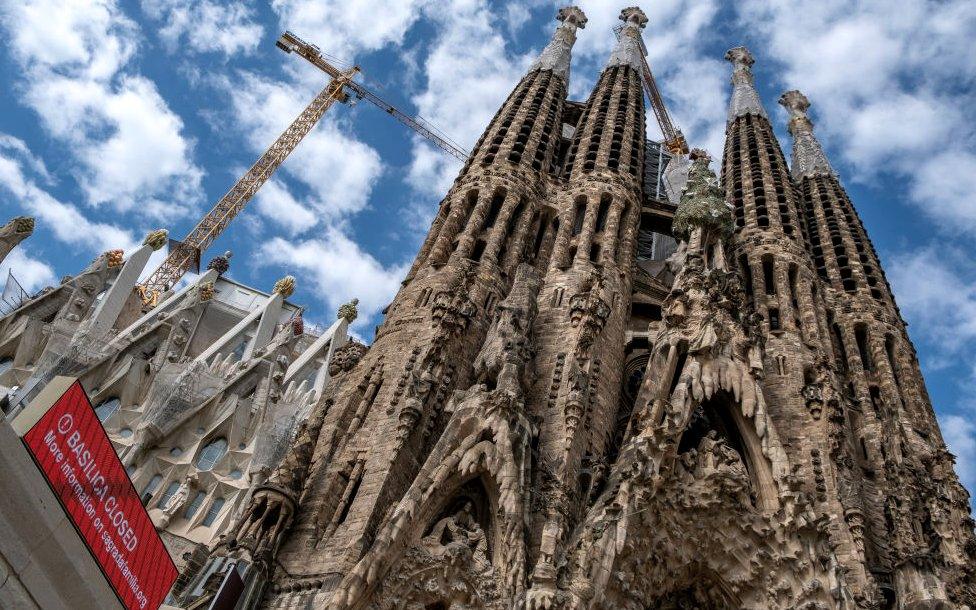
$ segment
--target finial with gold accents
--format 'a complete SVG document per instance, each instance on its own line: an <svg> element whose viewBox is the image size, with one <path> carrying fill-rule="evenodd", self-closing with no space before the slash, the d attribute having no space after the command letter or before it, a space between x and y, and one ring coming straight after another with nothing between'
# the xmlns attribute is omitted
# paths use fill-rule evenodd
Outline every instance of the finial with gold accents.
<svg viewBox="0 0 976 610"><path fill-rule="evenodd" d="M284 298L290 297L294 292L296 284L295 278L291 275L287 275L276 282L273 289L273 292L279 294Z"/></svg>
<svg viewBox="0 0 976 610"><path fill-rule="evenodd" d="M158 251L166 245L168 237L168 231L164 229L160 229L149 232L146 236L142 244L151 247L154 251Z"/></svg>
<svg viewBox="0 0 976 610"><path fill-rule="evenodd" d="M337 318L344 319L351 324L358 316L358 307L359 299L355 297L353 300L340 306L337 311Z"/></svg>
<svg viewBox="0 0 976 610"><path fill-rule="evenodd" d="M105 252L106 261L109 268L114 268L121 267L124 262L124 251L120 249L114 249Z"/></svg>
<svg viewBox="0 0 976 610"><path fill-rule="evenodd" d="M198 294L201 301L208 301L212 299L215 295L215 290L213 282L206 282L199 285L198 290Z"/></svg>

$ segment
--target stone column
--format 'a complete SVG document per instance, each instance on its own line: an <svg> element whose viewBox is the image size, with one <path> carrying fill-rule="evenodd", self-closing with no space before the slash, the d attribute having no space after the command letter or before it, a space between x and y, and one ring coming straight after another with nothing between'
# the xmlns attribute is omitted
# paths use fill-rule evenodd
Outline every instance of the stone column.
<svg viewBox="0 0 976 610"><path fill-rule="evenodd" d="M620 230L621 215L626 204L615 198L610 206L606 223L602 235L602 249L600 259L604 264L608 264L614 260L618 246L618 237Z"/></svg>
<svg viewBox="0 0 976 610"><path fill-rule="evenodd" d="M588 260L593 239L597 214L600 205L598 200L588 200L585 212L584 219L581 231L577 238L577 248L574 263L579 261Z"/></svg>
<svg viewBox="0 0 976 610"><path fill-rule="evenodd" d="M569 265L569 261L567 260L571 228L572 230L573 220L571 216L572 212L575 208L575 202L570 201L570 207L564 210L560 215L559 226L555 237L550 266L553 269L564 269Z"/></svg>
<svg viewBox="0 0 976 610"><path fill-rule="evenodd" d="M477 198L483 198L484 194L475 189L471 189L462 194L459 192L454 195L457 199L448 215L433 247L429 259L432 265L443 264L449 257L454 239L459 231L463 229L462 224L478 200L472 201L471 194L477 194Z"/></svg>
<svg viewBox="0 0 976 610"><path fill-rule="evenodd" d="M505 240L512 238L506 234L507 226L512 215L514 213L520 199L516 193L508 193L497 218L494 224L491 228L483 258L488 261L497 262L497 256Z"/></svg>
<svg viewBox="0 0 976 610"><path fill-rule="evenodd" d="M467 225L463 230L455 254L459 258L470 258L473 251L476 240L489 211L489 206L496 195L495 192L481 192L468 221Z"/></svg>
<svg viewBox="0 0 976 610"><path fill-rule="evenodd" d="M87 325L88 336L92 339L99 339L108 333L116 322L125 304L131 295L136 284L149 259L153 252L165 246L169 234L164 230L157 230L147 235L142 246L130 255L112 285L106 292L102 299L98 304Z"/></svg>

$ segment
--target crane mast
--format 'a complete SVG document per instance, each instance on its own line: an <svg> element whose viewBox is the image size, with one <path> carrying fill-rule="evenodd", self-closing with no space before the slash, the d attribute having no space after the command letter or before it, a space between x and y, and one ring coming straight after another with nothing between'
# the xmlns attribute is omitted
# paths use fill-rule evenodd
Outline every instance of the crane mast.
<svg viewBox="0 0 976 610"><path fill-rule="evenodd" d="M334 103L345 99L343 87L359 69L355 68L338 74L311 102L265 152L200 221L182 242L175 242L164 262L138 287L145 305L154 305L159 295L169 289L191 268L198 264L200 256L223 231L232 219L238 214Z"/></svg>
<svg viewBox="0 0 976 610"><path fill-rule="evenodd" d="M358 97L371 102L447 153L462 161L467 161L468 153L420 119L410 117L351 79L360 71L358 67L341 70L324 59L317 48L287 31L275 45L289 53L296 52L328 74L332 79L253 165L214 206L181 242L173 241L167 258L137 289L145 307L155 306L161 294L168 290L191 268L198 267L201 254L206 250L272 175L336 101L345 102L348 98L347 88Z"/></svg>

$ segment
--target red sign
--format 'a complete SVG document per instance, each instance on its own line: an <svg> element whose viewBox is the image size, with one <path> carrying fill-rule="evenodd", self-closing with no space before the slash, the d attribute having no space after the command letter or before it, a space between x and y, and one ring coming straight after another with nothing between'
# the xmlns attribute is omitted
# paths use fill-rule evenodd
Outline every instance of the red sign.
<svg viewBox="0 0 976 610"><path fill-rule="evenodd" d="M82 385L77 380L23 436L23 440L114 590L128 609L155 610L160 606L177 576L177 570L92 407Z"/></svg>

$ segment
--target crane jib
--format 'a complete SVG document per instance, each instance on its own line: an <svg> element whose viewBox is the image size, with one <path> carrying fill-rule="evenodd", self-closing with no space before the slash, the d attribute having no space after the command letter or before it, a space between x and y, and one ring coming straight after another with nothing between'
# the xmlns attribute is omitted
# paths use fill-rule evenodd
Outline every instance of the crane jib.
<svg viewBox="0 0 976 610"><path fill-rule="evenodd" d="M200 254L210 246L316 124L335 101L345 102L348 98L343 89L348 88L360 98L364 98L383 110L442 150L463 162L469 157L467 152L423 125L420 121L400 111L351 79L360 69L355 67L343 71L327 61L317 47L304 41L290 32L286 32L276 41L276 46L288 53L296 53L332 77L331 81L253 165L214 206L210 211L178 246L172 248L164 261L139 288L145 306L153 306L158 300L160 295L174 286L196 261L198 267Z"/></svg>

